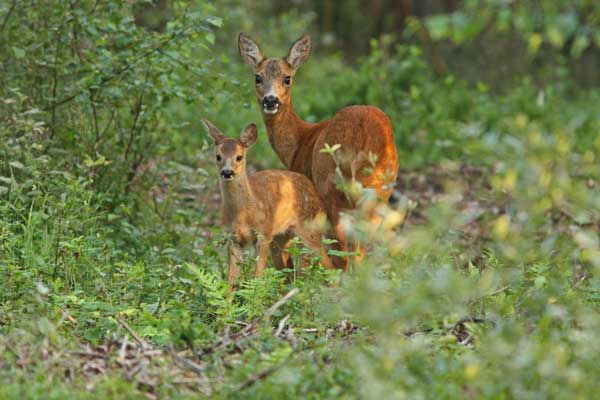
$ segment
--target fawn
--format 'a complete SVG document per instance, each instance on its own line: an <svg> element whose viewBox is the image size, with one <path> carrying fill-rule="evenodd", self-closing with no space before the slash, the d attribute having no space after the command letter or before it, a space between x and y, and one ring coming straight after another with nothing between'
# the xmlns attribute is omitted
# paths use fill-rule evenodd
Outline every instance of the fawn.
<svg viewBox="0 0 600 400"><path fill-rule="evenodd" d="M379 203L387 203L398 174L398 159L391 122L384 112L375 107L361 105L342 108L333 118L319 123L305 123L294 111L291 99L292 81L297 70L308 58L311 51L311 36L306 34L296 41L285 58L266 58L255 41L241 32L238 39L239 52L246 63L253 68L255 75L255 93L267 131L269 140L276 153L288 169L305 175L312 180L324 202L328 217L334 229L340 249L346 250L347 246L340 220L339 211L355 208L358 202L339 188L341 174L345 180L350 180L375 191ZM337 159L319 151L326 146L341 145ZM346 269L348 260L335 258L336 266ZM372 209L370 217L375 227L381 220Z"/></svg>
<svg viewBox="0 0 600 400"><path fill-rule="evenodd" d="M306 246L322 256L323 265L328 268L334 268L328 256L322 248L323 225L327 222L323 204L312 182L303 175L289 171L275 170L265 170L250 175L246 175L246 151L257 141L257 127L253 124L246 127L237 140L223 135L209 120L202 119L203 124L215 143L216 161L219 170L222 199L223 222L231 231L233 238L229 251L228 284L232 287L239 273L238 265L242 257L242 247L255 241L258 258L255 270L255 276L261 276L265 268L273 239L279 235L292 236L299 236Z"/></svg>

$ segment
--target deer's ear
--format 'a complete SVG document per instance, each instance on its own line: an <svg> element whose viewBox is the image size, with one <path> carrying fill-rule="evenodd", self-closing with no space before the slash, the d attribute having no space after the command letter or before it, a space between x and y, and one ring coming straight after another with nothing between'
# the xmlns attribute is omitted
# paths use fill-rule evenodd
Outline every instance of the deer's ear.
<svg viewBox="0 0 600 400"><path fill-rule="evenodd" d="M249 65L254 69L264 58L264 57L258 45L251 37L243 33L239 33L238 41L238 45L239 51L245 63Z"/></svg>
<svg viewBox="0 0 600 400"><path fill-rule="evenodd" d="M244 130L241 134L240 137L240 141L244 147L248 148L255 144L257 140L257 126L254 124L249 124Z"/></svg>
<svg viewBox="0 0 600 400"><path fill-rule="evenodd" d="M201 120L204 126L208 133L213 139L215 143L219 143L225 139L225 135L222 134L216 126L206 119L202 118Z"/></svg>
<svg viewBox="0 0 600 400"><path fill-rule="evenodd" d="M306 33L294 43L290 49L288 54L285 60L295 69L296 69L306 62L310 55L311 51L312 43L312 39L310 34Z"/></svg>

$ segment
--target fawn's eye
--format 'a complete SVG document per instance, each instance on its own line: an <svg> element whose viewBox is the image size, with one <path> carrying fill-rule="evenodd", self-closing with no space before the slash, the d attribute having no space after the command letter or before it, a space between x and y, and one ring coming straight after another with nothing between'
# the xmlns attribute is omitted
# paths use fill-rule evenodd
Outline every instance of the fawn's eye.
<svg viewBox="0 0 600 400"><path fill-rule="evenodd" d="M283 83L288 86L291 84L291 77L289 76L285 76L283 80Z"/></svg>
<svg viewBox="0 0 600 400"><path fill-rule="evenodd" d="M242 155L238 155L236 158L236 161L239 162L243 159L243 156Z"/></svg>
<svg viewBox="0 0 600 400"><path fill-rule="evenodd" d="M219 162L223 159L221 157L218 153L216 156L216 160Z"/></svg>
<svg viewBox="0 0 600 400"><path fill-rule="evenodd" d="M257 85L262 83L262 77L260 75L256 75L255 78L255 82Z"/></svg>

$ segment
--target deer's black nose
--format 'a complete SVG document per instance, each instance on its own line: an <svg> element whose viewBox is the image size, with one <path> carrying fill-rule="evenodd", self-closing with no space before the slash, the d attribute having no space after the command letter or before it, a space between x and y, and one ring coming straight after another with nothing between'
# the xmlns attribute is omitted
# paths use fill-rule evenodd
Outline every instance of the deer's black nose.
<svg viewBox="0 0 600 400"><path fill-rule="evenodd" d="M278 98L272 95L263 98L262 103L263 108L270 110L277 109L275 108L279 107L280 103Z"/></svg>
<svg viewBox="0 0 600 400"><path fill-rule="evenodd" d="M220 175L225 179L229 179L233 178L234 174L233 170L229 169L223 169L222 171L221 169Z"/></svg>

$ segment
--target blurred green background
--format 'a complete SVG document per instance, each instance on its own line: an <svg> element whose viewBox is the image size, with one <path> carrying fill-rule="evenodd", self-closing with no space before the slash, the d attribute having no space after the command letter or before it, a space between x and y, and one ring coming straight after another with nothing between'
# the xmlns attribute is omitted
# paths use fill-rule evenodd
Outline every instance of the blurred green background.
<svg viewBox="0 0 600 400"><path fill-rule="evenodd" d="M184 398L201 393L214 398L479 398L501 399L594 398L599 388L600 227L600 2L596 0L348 0L232 1L1 0L0 9L0 398ZM348 216L352 234L373 244L369 256L336 287L327 285L341 276L318 265L290 284L283 273L269 269L265 279L252 279L253 258L248 254L241 289L230 293L225 282L227 236L219 221L220 200L211 144L199 121L207 117L229 135L236 135L251 121L259 125L259 144L249 152L250 169L283 168L268 142L255 100L253 75L237 53L237 35L241 30L256 38L266 55L282 57L300 34L312 32L314 48L310 59L299 71L292 90L295 109L306 121L320 121L349 104L370 104L382 108L393 122L401 169L393 205L384 211L386 222L374 238L367 237L359 213ZM166 353L148 358L136 373L116 360L127 331L120 320ZM269 307L295 286L301 291L267 318ZM254 320L258 326L243 340L229 340ZM107 354L105 365L91 364L89 352ZM194 364L182 363L170 349Z"/></svg>

